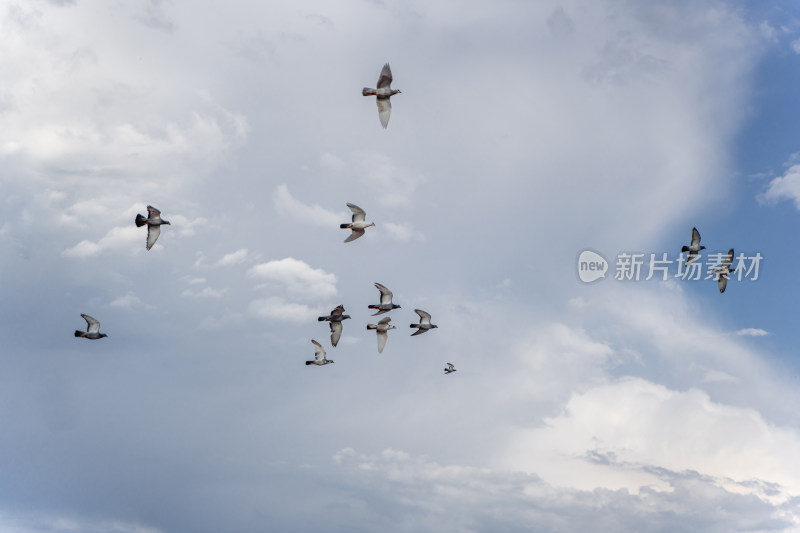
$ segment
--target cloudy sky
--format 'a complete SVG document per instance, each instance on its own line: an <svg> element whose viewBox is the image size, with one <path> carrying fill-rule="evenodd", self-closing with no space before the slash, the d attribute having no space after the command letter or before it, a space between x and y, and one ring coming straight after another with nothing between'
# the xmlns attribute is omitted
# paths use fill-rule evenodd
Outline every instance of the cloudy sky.
<svg viewBox="0 0 800 533"><path fill-rule="evenodd" d="M9 533L58 532L112 533L390 531L667 532L800 531L800 366L796 312L800 211L800 8L783 1L375 1L3 0L0 4L0 295L0 529ZM677 278L680 247L689 243L695 225L710 253L762 257L758 271L737 271L721 295L703 257L701 280ZM390 287L398 304L386 349L378 356L368 305L378 301L374 281ZM390 61L397 94L388 130L381 129L374 100L361 95ZM171 221L151 251L133 220L150 203ZM577 258L587 248L606 258L608 275L590 284L579 281ZM362 206L376 226L346 246L347 201ZM335 349L319 316L341 303L351 316ZM616 280L622 254L645 254L641 279ZM75 339L83 312L98 318L108 339ZM440 329L410 338L415 307L429 311ZM336 364L311 368L312 338L321 341ZM667 255L668 271L647 281L650 254ZM446 361L459 370L444 376Z"/></svg>

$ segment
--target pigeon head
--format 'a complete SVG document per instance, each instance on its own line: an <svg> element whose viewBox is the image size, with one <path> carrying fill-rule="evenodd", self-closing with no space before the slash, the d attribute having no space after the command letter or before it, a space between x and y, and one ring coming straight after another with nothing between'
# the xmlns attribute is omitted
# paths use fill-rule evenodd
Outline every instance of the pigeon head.
<svg viewBox="0 0 800 533"><path fill-rule="evenodd" d="M350 319L351 318L350 315L342 315L342 320L346 319Z"/></svg>
<svg viewBox="0 0 800 533"><path fill-rule="evenodd" d="M163 220L162 219L162 224L171 225L171 223L169 221Z"/></svg>
<svg viewBox="0 0 800 533"><path fill-rule="evenodd" d="M703 250L707 248L706 247L701 245L700 247L699 245L699 250Z"/></svg>
<svg viewBox="0 0 800 533"><path fill-rule="evenodd" d="M99 338L107 337L108 335L104 333L100 333L99 336Z"/></svg>

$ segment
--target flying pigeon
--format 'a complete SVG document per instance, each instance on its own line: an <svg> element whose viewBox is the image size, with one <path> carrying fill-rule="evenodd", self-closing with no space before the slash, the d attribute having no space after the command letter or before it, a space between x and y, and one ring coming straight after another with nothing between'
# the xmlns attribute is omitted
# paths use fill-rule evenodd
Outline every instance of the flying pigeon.
<svg viewBox="0 0 800 533"><path fill-rule="evenodd" d="M689 252L685 265L689 264L698 258L698 252L706 248L707 247L699 245L701 238L699 232L694 226L692 232L692 238L690 246L683 246L681 250L683 252Z"/></svg>
<svg viewBox="0 0 800 533"><path fill-rule="evenodd" d="M415 309L415 313L419 315L420 319L420 324L410 324L410 328L417 328L417 331L410 336L418 335L426 332L431 329L439 327L437 325L431 324L431 315L423 310Z"/></svg>
<svg viewBox="0 0 800 533"><path fill-rule="evenodd" d="M312 343L314 344L315 348L315 360L305 362L306 365L316 365L320 366L332 363L335 361L326 359L326 353L323 347L317 341L312 339Z"/></svg>
<svg viewBox="0 0 800 533"><path fill-rule="evenodd" d="M376 316L388 312L401 306L392 303L392 292L384 286L376 282L374 285L381 292L380 300L380 304L373 304L368 306L367 308L379 310L371 316Z"/></svg>
<svg viewBox="0 0 800 533"><path fill-rule="evenodd" d="M83 332L78 330L75 331L74 336L77 337L81 337L94 340L102 338L107 336L107 334L99 333L100 324L98 320L90 316L85 314L80 315L86 320L87 324L87 331Z"/></svg>
<svg viewBox="0 0 800 533"><path fill-rule="evenodd" d="M377 89L364 88L361 95L365 96L376 95L376 99L380 121L384 129L387 128L391 112L391 108L390 97L395 94L401 93L401 90L392 90L390 87L392 80L392 73L388 63L382 67L379 79L377 83Z"/></svg>
<svg viewBox="0 0 800 533"><path fill-rule="evenodd" d="M353 231L344 242L350 242L362 236L365 232L365 228L372 226L375 226L374 222L365 222L365 211L359 207L348 202L347 205L353 213L351 223L340 224L340 228L343 229L349 228Z"/></svg>
<svg viewBox="0 0 800 533"><path fill-rule="evenodd" d="M717 274L718 286L720 293L724 292L726 288L729 274L735 271L735 269L730 267L734 257L734 249L730 249L729 251L723 259L719 267L717 267L711 272Z"/></svg>
<svg viewBox="0 0 800 533"><path fill-rule="evenodd" d="M349 315L345 315L343 305L340 305L331 311L330 315L318 317L318 321L329 321L331 333L331 343L333 347L336 347L341 336L342 332L342 321L351 318Z"/></svg>
<svg viewBox="0 0 800 533"><path fill-rule="evenodd" d="M148 230L146 244L146 249L149 250L153 247L160 234L160 226L165 224L167 225L171 225L169 221L161 219L161 212L157 209L149 205L147 207L148 214L147 218L140 214L137 214L135 221L137 228L147 224Z"/></svg>
<svg viewBox="0 0 800 533"><path fill-rule="evenodd" d="M454 365L450 363L446 363L447 366L446 367L444 370L445 374L448 374L457 371L454 367Z"/></svg>
<svg viewBox="0 0 800 533"><path fill-rule="evenodd" d="M378 352L382 353L388 339L388 335L387 333L389 329L395 329L395 326L389 324L391 317L387 317L379 321L377 325L373 324L368 324L367 327L368 330L376 330L378 346Z"/></svg>

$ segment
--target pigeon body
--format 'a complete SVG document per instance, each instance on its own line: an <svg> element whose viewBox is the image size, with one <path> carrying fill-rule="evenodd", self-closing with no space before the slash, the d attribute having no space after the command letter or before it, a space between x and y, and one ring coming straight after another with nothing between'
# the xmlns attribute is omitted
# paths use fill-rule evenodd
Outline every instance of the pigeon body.
<svg viewBox="0 0 800 533"><path fill-rule="evenodd" d="M375 226L374 222L365 222L365 211L358 206L347 202L347 205L353 213L351 223L340 224L340 229L351 229L351 235L344 241L345 243L350 242L364 235L366 227Z"/></svg>
<svg viewBox="0 0 800 533"><path fill-rule="evenodd" d="M135 223L138 228L146 224L148 226L148 230L146 244L146 249L149 250L153 247L160 234L160 225L171 225L169 221L161 219L161 212L157 209L149 205L147 206L148 218L138 213L135 219Z"/></svg>
<svg viewBox="0 0 800 533"><path fill-rule="evenodd" d="M448 374L457 371L454 367L454 365L450 363L446 363L447 366L446 366L444 370L445 374Z"/></svg>
<svg viewBox="0 0 800 533"><path fill-rule="evenodd" d="M717 276L718 286L720 293L724 293L726 288L729 274L735 271L735 269L730 267L734 257L734 249L730 249L728 253L723 259L719 267L716 267L713 271Z"/></svg>
<svg viewBox="0 0 800 533"><path fill-rule="evenodd" d="M705 246L701 246L700 243L701 238L699 232L696 227L693 227L692 232L692 238L690 246L683 246L681 250L683 252L689 252L687 259L685 264L687 265L697 259L699 251L705 249Z"/></svg>
<svg viewBox="0 0 800 533"><path fill-rule="evenodd" d="M87 331L83 332L78 330L75 331L74 336L79 337L85 338L93 340L99 339L108 336L103 333L99 333L100 323L94 318L90 316L85 314L80 315L86 320L87 324Z"/></svg>
<svg viewBox="0 0 800 533"><path fill-rule="evenodd" d="M428 331L434 328L438 328L438 326L431 323L431 315L423 310L415 309L415 313L417 313L420 317L420 324L410 324L410 328L417 328L417 331L412 334L411 336L419 335Z"/></svg>
<svg viewBox="0 0 800 533"><path fill-rule="evenodd" d="M327 321L330 323L331 337L331 342L332 346L336 347L341 336L342 332L342 321L351 318L349 315L345 315L343 305L340 305L331 311L330 315L318 317L318 321Z"/></svg>
<svg viewBox="0 0 800 533"><path fill-rule="evenodd" d="M370 96L375 95L379 114L380 121L384 129L387 128L391 112L391 108L390 97L401 92L400 90L391 90L392 74L388 63L383 66L380 74L376 89L366 88L362 90L362 96Z"/></svg>
<svg viewBox="0 0 800 533"><path fill-rule="evenodd" d="M391 320L391 317L387 317L379 321L377 325L373 324L368 324L367 327L368 330L376 330L378 347L378 352L382 353L388 339L387 331L396 327L388 324Z"/></svg>
<svg viewBox="0 0 800 533"><path fill-rule="evenodd" d="M311 361L306 361L305 364L308 365L315 365L320 366L332 363L335 361L326 359L326 353L323 347L317 341L312 339L312 343L314 344L315 348L315 359Z"/></svg>
<svg viewBox="0 0 800 533"><path fill-rule="evenodd" d="M379 291L381 295L380 298L380 304L372 304L367 307L378 311L371 316L376 316L388 312L401 306L392 303L392 292L384 286L376 282L374 285Z"/></svg>

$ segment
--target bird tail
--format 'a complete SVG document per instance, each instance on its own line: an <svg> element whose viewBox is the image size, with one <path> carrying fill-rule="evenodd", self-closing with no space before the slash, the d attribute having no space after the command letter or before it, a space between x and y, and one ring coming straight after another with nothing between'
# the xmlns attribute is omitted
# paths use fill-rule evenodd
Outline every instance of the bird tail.
<svg viewBox="0 0 800 533"><path fill-rule="evenodd" d="M681 250L681 252L685 252L689 251L689 247L687 246L683 246Z"/></svg>
<svg viewBox="0 0 800 533"><path fill-rule="evenodd" d="M143 215L139 214L136 215L135 222L137 227L140 227L146 224L147 220Z"/></svg>
<svg viewBox="0 0 800 533"><path fill-rule="evenodd" d="M318 321L325 321L327 317L321 316L323 317L318 317Z"/></svg>
<svg viewBox="0 0 800 533"><path fill-rule="evenodd" d="M343 223L344 224L340 224L340 228L343 229L351 228L349 227L352 225Z"/></svg>
<svg viewBox="0 0 800 533"><path fill-rule="evenodd" d="M314 361L306 361L305 364L308 365L314 364Z"/></svg>
<svg viewBox="0 0 800 533"><path fill-rule="evenodd" d="M417 324L410 324L410 327L413 328L419 328L419 325Z"/></svg>
<svg viewBox="0 0 800 533"><path fill-rule="evenodd" d="M372 324L368 324L366 327L368 330L377 329L377 326Z"/></svg>
<svg viewBox="0 0 800 533"><path fill-rule="evenodd" d="M365 88L363 88L362 93L363 97L364 96L376 95L377 93L375 89Z"/></svg>
<svg viewBox="0 0 800 533"><path fill-rule="evenodd" d="M85 333L78 330L76 330L74 334L75 337L84 337L85 335Z"/></svg>

